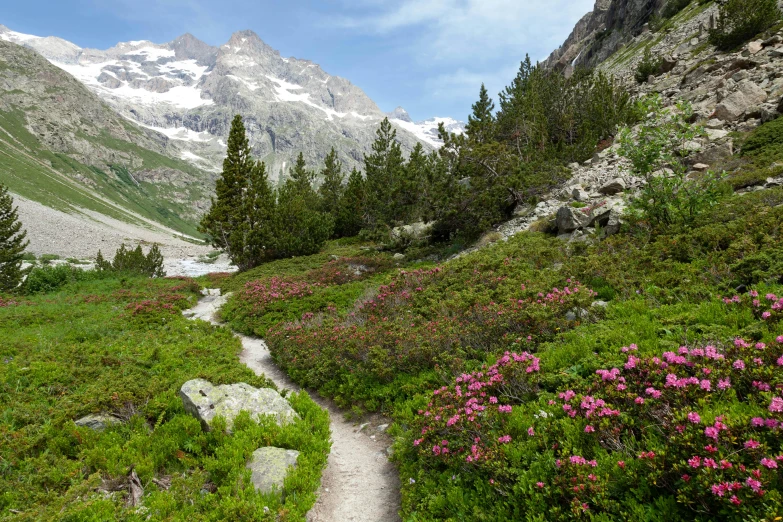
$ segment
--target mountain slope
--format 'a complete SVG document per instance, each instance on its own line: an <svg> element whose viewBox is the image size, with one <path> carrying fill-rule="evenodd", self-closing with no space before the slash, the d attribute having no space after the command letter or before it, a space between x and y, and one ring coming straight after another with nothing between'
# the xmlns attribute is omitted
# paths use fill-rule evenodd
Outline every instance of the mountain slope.
<svg viewBox="0 0 783 522"><path fill-rule="evenodd" d="M283 57L251 31L236 32L225 45L214 48L187 34L161 46L145 41L121 43L105 51L81 48L60 38L44 38L16 33L0 25L0 38L31 48L81 81L122 116L167 136L181 158L201 168L219 172L232 117L239 112L243 115L255 156L267 163L274 176L282 176L301 150L310 165L320 165L331 147L335 147L347 168L362 167L363 154L369 151L378 123L386 116L363 91L345 79L329 75L311 61ZM398 138L404 149L409 150L420 140L430 149L438 145L398 123Z"/></svg>
<svg viewBox="0 0 783 522"><path fill-rule="evenodd" d="M197 234L195 224L199 215L206 207L215 177L182 161L170 157L171 151L168 138L140 128L122 118L75 79L34 52L16 44L0 41L0 179L15 193L58 210L70 212L92 212L144 227L166 228L190 235Z"/></svg>

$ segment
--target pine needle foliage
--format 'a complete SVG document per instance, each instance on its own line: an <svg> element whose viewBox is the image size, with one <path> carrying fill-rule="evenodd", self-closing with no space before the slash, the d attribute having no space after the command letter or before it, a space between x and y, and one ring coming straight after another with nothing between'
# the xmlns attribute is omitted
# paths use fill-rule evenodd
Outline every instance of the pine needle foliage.
<svg viewBox="0 0 783 522"><path fill-rule="evenodd" d="M22 229L22 225L18 217L18 208L13 206L13 198L5 185L0 184L0 291L9 292L17 289L22 282L28 270L23 270L21 266L23 261L24 252L29 243L26 239L26 231Z"/></svg>

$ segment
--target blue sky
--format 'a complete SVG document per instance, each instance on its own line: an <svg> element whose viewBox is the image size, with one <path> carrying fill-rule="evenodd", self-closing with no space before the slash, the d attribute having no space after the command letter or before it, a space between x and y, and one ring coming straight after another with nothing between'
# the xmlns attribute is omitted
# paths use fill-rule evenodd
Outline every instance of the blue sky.
<svg viewBox="0 0 783 522"><path fill-rule="evenodd" d="M13 30L41 36L60 36L81 46L105 49L121 41L144 39L163 44L187 32L212 45L224 44L233 32L250 28L284 56L311 59L330 74L345 77L365 90L386 112L401 104L416 120L436 116L466 119L483 81L494 98L512 78L526 52L535 60L543 59L563 42L575 24L594 5L594 0L294 0L283 1L249 0L22 0L4 2L0 22Z"/></svg>

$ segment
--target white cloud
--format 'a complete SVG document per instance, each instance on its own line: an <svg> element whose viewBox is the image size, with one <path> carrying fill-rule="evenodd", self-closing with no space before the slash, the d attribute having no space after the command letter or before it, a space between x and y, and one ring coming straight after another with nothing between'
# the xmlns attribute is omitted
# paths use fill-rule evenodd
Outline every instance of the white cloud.
<svg viewBox="0 0 783 522"><path fill-rule="evenodd" d="M419 35L415 44L424 50L420 58L442 62L463 62L468 59L493 60L499 55L512 53L521 58L528 51L536 58L542 58L562 43L577 21L593 7L594 0L443 0L408 0L380 2L369 2L359 1L370 12L362 16L350 16L338 20L345 27L357 31L388 35L406 29L416 29Z"/></svg>

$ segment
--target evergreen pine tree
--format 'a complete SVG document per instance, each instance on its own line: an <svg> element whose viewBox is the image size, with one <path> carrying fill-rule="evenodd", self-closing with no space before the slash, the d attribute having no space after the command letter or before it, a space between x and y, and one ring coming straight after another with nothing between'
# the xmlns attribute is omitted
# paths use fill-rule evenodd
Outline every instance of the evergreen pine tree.
<svg viewBox="0 0 783 522"><path fill-rule="evenodd" d="M290 179L286 180L282 187L278 191L278 196L276 210L274 218L274 248L276 257L287 257L303 255L310 255L318 252L325 242L332 235L334 228L334 219L331 215L318 211L318 196L311 183L314 177L313 173L307 170L302 154L300 153Z"/></svg>
<svg viewBox="0 0 783 522"><path fill-rule="evenodd" d="M225 250L233 262L239 261L243 256L244 246L243 242L246 234L241 225L246 218L242 215L244 193L254 165L251 155L251 149L240 114L233 119L227 145L227 155L223 163L223 171L216 184L216 197L212 199L212 206L200 223L200 231L208 235L214 247Z"/></svg>
<svg viewBox="0 0 783 522"><path fill-rule="evenodd" d="M108 271L112 271L112 266L110 262L105 259L100 250L99 250L96 257L95 264L95 270L101 272Z"/></svg>
<svg viewBox="0 0 783 522"><path fill-rule="evenodd" d="M407 223L418 221L422 216L422 205L427 189L426 185L430 163L421 143L417 143L414 148L403 170L403 176L397 188L397 192L394 196L395 201L399 202L401 209L398 218Z"/></svg>
<svg viewBox="0 0 783 522"><path fill-rule="evenodd" d="M493 112L495 107L493 102L489 96L484 84L482 82L478 101L472 105L473 112L468 118L468 122L466 127L466 131L470 139L477 143L484 143L493 139L494 135L494 126L495 120Z"/></svg>
<svg viewBox="0 0 783 522"><path fill-rule="evenodd" d="M26 239L26 231L21 231L22 225L18 218L18 209L13 206L13 199L5 185L0 184L0 291L8 292L14 290L21 284L26 272L21 267L23 254L29 243Z"/></svg>
<svg viewBox="0 0 783 522"><path fill-rule="evenodd" d="M154 244L146 256L144 271L149 277L165 277L165 273L163 264L164 258L157 244Z"/></svg>
<svg viewBox="0 0 783 522"><path fill-rule="evenodd" d="M243 203L244 207L243 212L246 218L244 228L246 235L244 240L245 248L239 265L240 269L247 269L257 265L266 260L275 258L274 237L274 222L276 210L275 193L269 181L265 164L259 161L255 164L250 177L246 194Z"/></svg>
<svg viewBox="0 0 783 522"><path fill-rule="evenodd" d="M342 164L337 158L337 153L333 147L325 159L325 168L321 171L322 183L318 191L320 203L319 207L321 211L327 213L337 220L340 201L344 189L343 185L344 177L342 170ZM337 234L337 228L334 233Z"/></svg>
<svg viewBox="0 0 783 522"><path fill-rule="evenodd" d="M349 176L348 181L340 198L335 227L337 237L352 237L357 235L361 231L365 221L365 181L360 172L354 168Z"/></svg>
<svg viewBox="0 0 783 522"><path fill-rule="evenodd" d="M377 137L372 146L373 153L365 156L366 182L366 206L367 228L376 232L385 227L393 226L395 222L401 218L401 204L393 197L399 193L399 186L404 173L404 160L399 143L396 140L396 131L385 117L376 133Z"/></svg>

